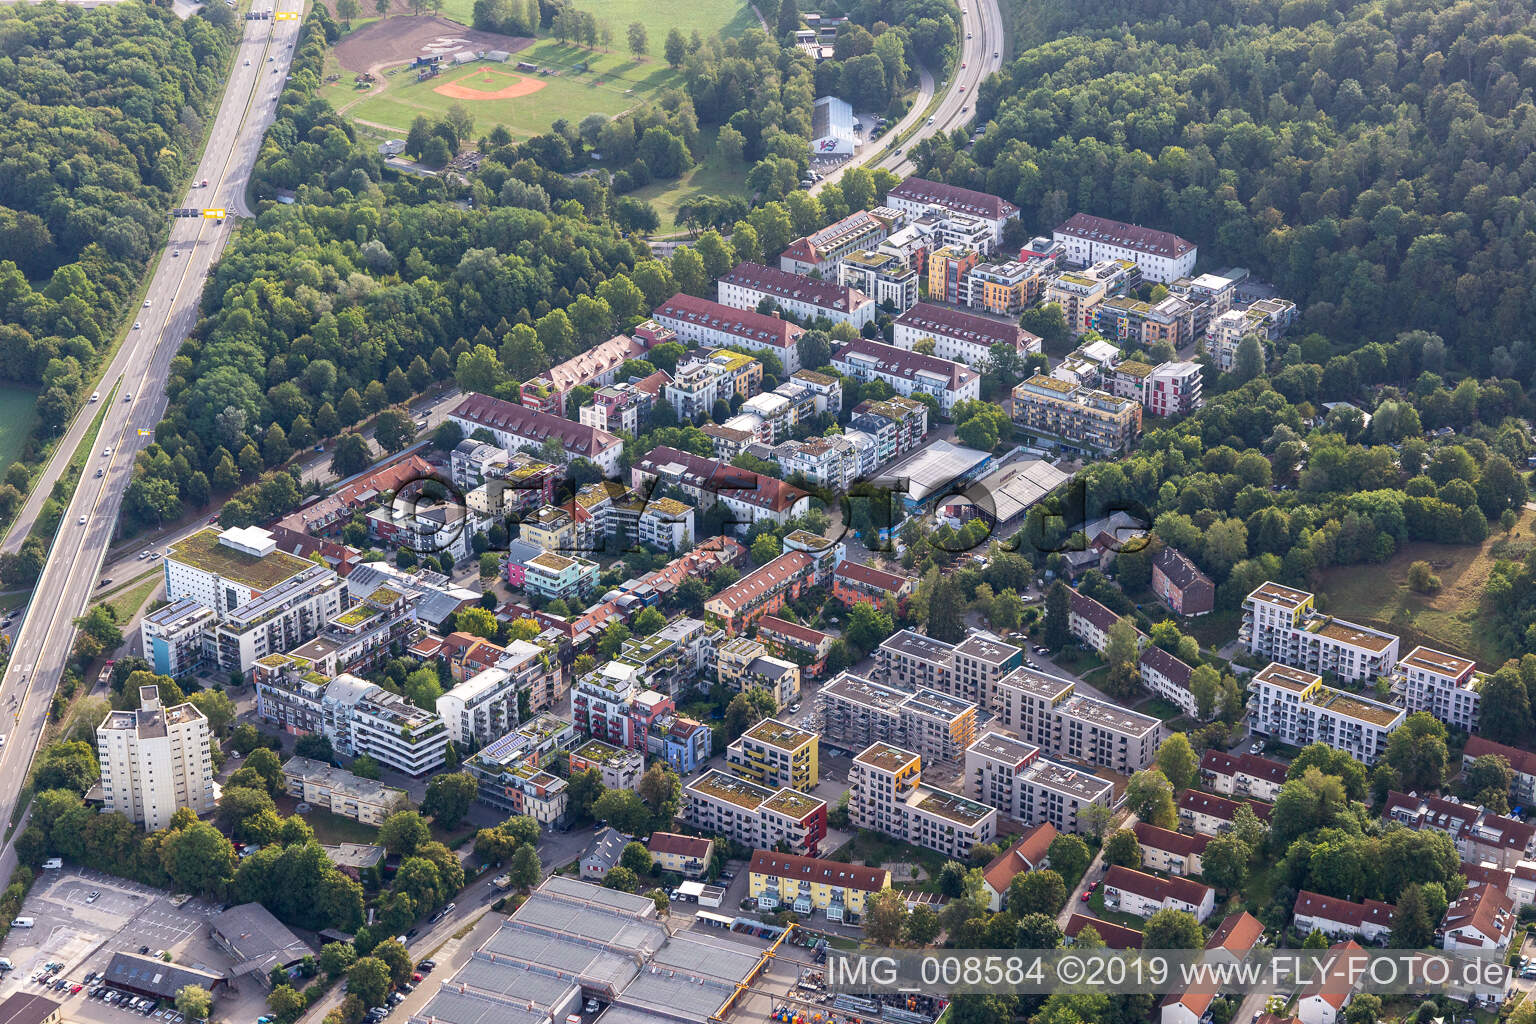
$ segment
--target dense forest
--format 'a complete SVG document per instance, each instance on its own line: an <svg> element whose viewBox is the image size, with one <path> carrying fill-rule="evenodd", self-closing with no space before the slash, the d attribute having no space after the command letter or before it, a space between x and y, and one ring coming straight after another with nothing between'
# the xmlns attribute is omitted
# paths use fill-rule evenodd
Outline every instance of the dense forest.
<svg viewBox="0 0 1536 1024"><path fill-rule="evenodd" d="M76 404L97 351L112 341L120 317L168 221L168 211L195 164L206 117L219 96L234 35L232 13L216 4L205 15L179 20L166 3L109 5L92 11L65 5L9 5L0 9L0 237L0 377L43 388L37 404L44 434L58 430Z"/></svg>
<svg viewBox="0 0 1536 1024"><path fill-rule="evenodd" d="M1536 342L1529 327L1536 305L1536 174L1535 33L1530 3L1289 0L1284 3L1039 2L1021 6L1017 57L983 85L976 100L987 130L968 153L963 139L941 138L917 148L923 173L1002 194L1020 204L1024 229L1047 229L1078 209L1176 231L1199 244L1205 269L1246 266L1298 301L1312 325L1347 347L1414 328L1443 336L1459 365L1528 382L1536 370Z"/></svg>

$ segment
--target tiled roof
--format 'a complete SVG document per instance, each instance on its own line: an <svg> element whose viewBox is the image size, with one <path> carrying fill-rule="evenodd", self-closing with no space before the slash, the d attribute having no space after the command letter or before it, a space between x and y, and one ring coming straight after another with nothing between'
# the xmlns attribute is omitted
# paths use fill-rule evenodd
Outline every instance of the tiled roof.
<svg viewBox="0 0 1536 1024"><path fill-rule="evenodd" d="M1203 902L1205 895L1211 891L1209 887L1182 877L1160 877L1133 870L1119 865L1110 865L1104 880L1105 887L1139 895L1147 899L1161 901L1172 898L1197 906Z"/></svg>
<svg viewBox="0 0 1536 1024"><path fill-rule="evenodd" d="M1301 916L1349 925L1357 929L1368 922L1390 927L1395 913L1395 906L1374 900L1367 900L1362 903L1356 903L1304 890L1298 892L1293 908L1293 916Z"/></svg>
<svg viewBox="0 0 1536 1024"><path fill-rule="evenodd" d="M1211 748L1203 754L1200 764L1200 771L1225 776L1247 775L1280 785L1287 779L1288 766L1284 763L1250 753L1230 754Z"/></svg>
<svg viewBox="0 0 1536 1024"><path fill-rule="evenodd" d="M775 511L782 511L807 496L806 492L775 478L667 446L657 446L632 467L643 474L659 474L664 467L681 467L681 483L728 498Z"/></svg>
<svg viewBox="0 0 1536 1024"><path fill-rule="evenodd" d="M655 309L653 314L658 320L699 325L740 339L752 345L770 345L784 350L794 346L803 329L781 318L733 308L710 300L703 299L680 292Z"/></svg>
<svg viewBox="0 0 1536 1024"><path fill-rule="evenodd" d="M1155 646L1149 646L1143 651L1139 663L1161 673L1177 686L1187 688L1193 669L1179 658Z"/></svg>
<svg viewBox="0 0 1536 1024"><path fill-rule="evenodd" d="M999 343L1014 345L1037 340L1036 336L1016 325L975 314L923 302L919 302L896 319L896 325L931 334L987 346Z"/></svg>
<svg viewBox="0 0 1536 1024"><path fill-rule="evenodd" d="M829 634L773 616L766 616L758 622L759 637L765 632L774 633L810 644L818 645L833 638Z"/></svg>
<svg viewBox="0 0 1536 1024"><path fill-rule="evenodd" d="M526 440L540 442L553 438L569 451L590 458L622 443L618 437L606 431L481 394L468 394L450 415L481 426L504 431Z"/></svg>
<svg viewBox="0 0 1536 1024"><path fill-rule="evenodd" d="M1195 248L1193 244L1169 232L1148 228L1082 213L1078 213L1056 228L1058 232L1089 240L1131 249L1149 254L1170 258L1179 257Z"/></svg>
<svg viewBox="0 0 1536 1024"><path fill-rule="evenodd" d="M1097 628L1106 632L1119 620L1120 616L1104 605L1072 588L1070 592L1070 612L1085 619Z"/></svg>
<svg viewBox="0 0 1536 1024"><path fill-rule="evenodd" d="M720 284L728 284L764 293L778 299L787 299L806 303L830 311L844 313L872 301L869 297L853 288L788 272L749 261L743 261L719 279Z"/></svg>
<svg viewBox="0 0 1536 1024"><path fill-rule="evenodd" d="M984 876L988 885L997 893L1005 893L1012 878L1021 872L1037 870L1045 859L1051 843L1059 834L1050 822L1042 822L1035 825L1021 836L1017 841L984 868Z"/></svg>
<svg viewBox="0 0 1536 1024"><path fill-rule="evenodd" d="M843 578L890 593L898 593L903 587L915 584L916 580L911 577L894 574L860 563L845 560L838 563L833 576Z"/></svg>
<svg viewBox="0 0 1536 1024"><path fill-rule="evenodd" d="M706 603L706 607L719 604L733 614L753 603L765 594L782 589L798 574L809 570L813 564L811 557L802 551L791 551L779 556L718 593Z"/></svg>
<svg viewBox="0 0 1536 1024"><path fill-rule="evenodd" d="M890 879L888 869L855 865L847 863L758 849L753 852L749 865L749 872L870 892L877 892L887 887Z"/></svg>
<svg viewBox="0 0 1536 1024"><path fill-rule="evenodd" d="M920 374L931 374L946 380L948 389L956 390L969 384L980 375L963 364L873 341L869 339L859 338L845 345L833 356L832 365L836 367L856 356L866 360L875 360L877 371L910 380Z"/></svg>
<svg viewBox="0 0 1536 1024"><path fill-rule="evenodd" d="M701 859L710 852L711 840L699 837L659 831L652 833L647 848L653 855L670 854Z"/></svg>
<svg viewBox="0 0 1536 1024"><path fill-rule="evenodd" d="M619 367L628 359L643 357L647 349L644 343L621 333L553 367L537 378L550 381L554 387L563 392L579 385L585 384Z"/></svg>
<svg viewBox="0 0 1536 1024"><path fill-rule="evenodd" d="M1214 586L1211 580L1186 556L1171 546L1164 546L1153 559L1153 566L1182 591L1197 583L1210 587Z"/></svg>
<svg viewBox="0 0 1536 1024"><path fill-rule="evenodd" d="M887 193L887 200L894 198L903 199L911 202L942 206L948 209L996 220L1018 214L1018 207L998 196L966 188L915 177L910 177Z"/></svg>
<svg viewBox="0 0 1536 1024"><path fill-rule="evenodd" d="M1536 775L1536 753L1497 743L1477 735L1473 735L1468 738L1464 750L1464 755L1473 758L1489 755L1496 755L1504 757L1518 774Z"/></svg>
<svg viewBox="0 0 1536 1024"><path fill-rule="evenodd" d="M1134 833L1141 846L1185 857L1202 854L1212 838L1204 835L1183 833L1159 827L1146 822L1138 821L1134 828Z"/></svg>
<svg viewBox="0 0 1536 1024"><path fill-rule="evenodd" d="M1230 800L1223 797L1186 788L1181 795L1178 804L1179 810L1216 817L1226 821L1234 820L1236 812L1244 802ZM1260 821L1269 821L1273 811L1273 805L1262 801L1251 800L1245 801Z"/></svg>
<svg viewBox="0 0 1536 1024"><path fill-rule="evenodd" d="M1462 929L1473 929L1485 939L1499 943L1515 924L1514 904L1506 894L1490 885L1470 885L1458 899L1449 906L1440 927L1446 932ZM1461 941L1471 943L1471 937L1465 935Z"/></svg>
<svg viewBox="0 0 1536 1024"><path fill-rule="evenodd" d="M1073 912L1063 932L1068 938L1075 938L1084 927L1092 927L1104 941L1107 948L1120 950L1131 949L1142 949L1143 933L1137 930Z"/></svg>
<svg viewBox="0 0 1536 1024"><path fill-rule="evenodd" d="M852 236L878 231L885 227L887 223L868 211L856 211L848 216L816 232L795 240L786 249L781 256L805 263L822 262L826 250L833 248Z"/></svg>

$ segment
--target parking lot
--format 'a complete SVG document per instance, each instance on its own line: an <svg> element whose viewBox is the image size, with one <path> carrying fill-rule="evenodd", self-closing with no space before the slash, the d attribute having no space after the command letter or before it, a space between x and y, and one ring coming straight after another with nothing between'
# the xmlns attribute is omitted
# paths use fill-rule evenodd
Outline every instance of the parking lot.
<svg viewBox="0 0 1536 1024"><path fill-rule="evenodd" d="M89 973L103 973L116 952L165 951L175 963L222 975L231 963L209 936L207 922L220 908L197 899L175 900L166 892L85 869L68 868L41 872L19 915L36 920L33 928L12 928L0 950L15 966L0 982L0 998L16 991L43 994L45 987L32 979L50 963L64 964L51 978L70 983L63 990L47 989L49 996L64 1002L69 1020L123 1024L132 1012L90 998L85 979ZM216 993L215 1016L226 1019L252 1019L264 1011L264 994L252 980L237 990ZM69 991L75 983L83 986L79 994Z"/></svg>

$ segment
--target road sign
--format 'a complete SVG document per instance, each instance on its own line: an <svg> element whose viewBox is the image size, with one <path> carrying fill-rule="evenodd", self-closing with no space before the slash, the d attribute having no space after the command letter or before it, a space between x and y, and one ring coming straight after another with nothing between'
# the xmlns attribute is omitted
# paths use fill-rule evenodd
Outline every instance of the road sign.
<svg viewBox="0 0 1536 1024"><path fill-rule="evenodd" d="M300 20L300 12L282 11L277 11L274 16L275 20Z"/></svg>
<svg viewBox="0 0 1536 1024"><path fill-rule="evenodd" d="M212 209L206 208L202 210L202 216L206 219L224 219L227 212L223 209Z"/></svg>

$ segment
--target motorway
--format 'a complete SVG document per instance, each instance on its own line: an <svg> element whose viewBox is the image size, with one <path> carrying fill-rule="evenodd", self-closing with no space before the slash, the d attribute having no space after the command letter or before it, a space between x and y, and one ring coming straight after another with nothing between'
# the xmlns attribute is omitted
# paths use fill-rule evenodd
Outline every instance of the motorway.
<svg viewBox="0 0 1536 1024"><path fill-rule="evenodd" d="M166 407L164 388L171 361L196 322L198 302L210 272L231 235L234 223L227 218L171 218L169 240L153 273L142 307L134 313L141 326L131 330L98 384L102 402L111 401L79 484L59 527L44 570L31 595L0 685L0 712L10 720L0 758L0 776L14 781L0 797L0 820L9 821L41 734L75 634L72 621L84 612L112 537L123 496L131 479L135 453L147 444ZM285 79L302 22L295 20L242 21L243 34L223 100L209 131L207 144L193 180L210 182L207 188L193 187L178 205L248 214L244 195L265 131L274 118L281 83ZM67 465L99 409L91 404L79 415L54 455L56 465ZM8 878L15 865L14 846L8 843L0 856L0 878Z"/></svg>
<svg viewBox="0 0 1536 1024"><path fill-rule="evenodd" d="M964 38L961 42L959 64L936 108L929 114L927 110L932 94L932 80L926 71L922 73L922 86L910 112L881 139L865 144L862 151L827 175L810 190L814 193L825 184L835 181L849 168L863 165L888 170L900 177L910 176L917 169L906 154L921 139L968 125L974 119L975 92L986 76L999 68L1006 43L1005 28L997 0L960 0ZM915 127L916 131L908 138L902 138Z"/></svg>

